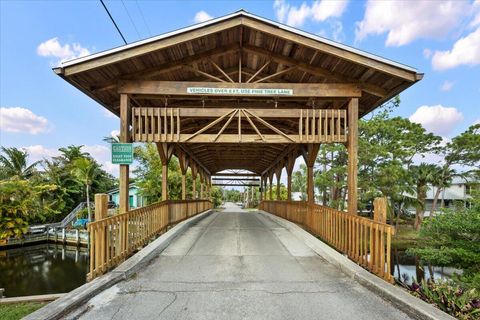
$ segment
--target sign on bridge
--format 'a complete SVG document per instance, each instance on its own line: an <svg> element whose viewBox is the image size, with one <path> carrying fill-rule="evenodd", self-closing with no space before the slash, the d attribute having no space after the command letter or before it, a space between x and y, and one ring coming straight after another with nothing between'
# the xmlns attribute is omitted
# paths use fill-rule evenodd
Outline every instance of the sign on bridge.
<svg viewBox="0 0 480 320"><path fill-rule="evenodd" d="M187 87L187 93L192 94L204 94L231 95L253 95L270 96L268 95L276 96L280 95L293 96L293 89L266 88L256 88L258 89L250 88L228 88L198 87Z"/></svg>
<svg viewBox="0 0 480 320"><path fill-rule="evenodd" d="M133 144L131 143L112 143L112 159L112 164L132 164L133 160Z"/></svg>

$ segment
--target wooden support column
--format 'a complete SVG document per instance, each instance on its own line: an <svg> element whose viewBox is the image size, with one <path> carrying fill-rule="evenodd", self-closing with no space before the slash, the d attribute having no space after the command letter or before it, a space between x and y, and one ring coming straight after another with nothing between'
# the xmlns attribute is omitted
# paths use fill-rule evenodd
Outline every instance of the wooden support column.
<svg viewBox="0 0 480 320"><path fill-rule="evenodd" d="M287 176L287 200L290 201L292 200L291 194L292 184L292 176L293 170L295 163L295 155L293 152L288 155L285 168L286 168Z"/></svg>
<svg viewBox="0 0 480 320"><path fill-rule="evenodd" d="M191 165L192 181L192 198L193 200L197 199L196 190L196 180L198 171L197 164L194 162L193 161Z"/></svg>
<svg viewBox="0 0 480 320"><path fill-rule="evenodd" d="M120 94L120 142L125 143L131 142L130 129L130 121L131 117L130 114L131 110L130 105L130 97L126 94ZM120 165L119 194L119 213L124 213L129 211L129 165Z"/></svg>
<svg viewBox="0 0 480 320"><path fill-rule="evenodd" d="M173 154L173 149L174 149L173 145L170 145L166 143L157 143L157 149L159 153L162 164L162 201L164 201L168 200L168 164Z"/></svg>
<svg viewBox="0 0 480 320"><path fill-rule="evenodd" d="M277 181L276 196L276 200L281 200L281 175L283 168L283 163L279 163L277 169L276 167L275 173Z"/></svg>
<svg viewBox="0 0 480 320"><path fill-rule="evenodd" d="M186 174L188 167L188 159L186 154L180 147L177 151L177 153L179 161L179 165L181 170L182 178L182 200L186 200Z"/></svg>
<svg viewBox="0 0 480 320"><path fill-rule="evenodd" d="M348 112L347 116L348 120L348 135L347 139L348 162L347 175L348 197L348 214L357 215L358 209L357 179L358 169L358 98L353 98L349 101L348 108Z"/></svg>
<svg viewBox="0 0 480 320"><path fill-rule="evenodd" d="M314 194L314 190L313 169L314 165L319 148L320 144L308 144L302 151L303 156L307 167L307 197L308 203L313 204L315 203Z"/></svg>

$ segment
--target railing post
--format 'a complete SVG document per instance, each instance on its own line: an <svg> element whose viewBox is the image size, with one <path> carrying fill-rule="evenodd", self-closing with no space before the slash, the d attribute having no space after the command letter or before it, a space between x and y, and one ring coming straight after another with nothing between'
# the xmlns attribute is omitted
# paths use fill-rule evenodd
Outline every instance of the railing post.
<svg viewBox="0 0 480 320"><path fill-rule="evenodd" d="M108 195L106 194L95 194L95 209L94 220L96 221L101 220L107 218L108 204Z"/></svg>
<svg viewBox="0 0 480 320"><path fill-rule="evenodd" d="M387 209L387 198L385 197L379 197L375 198L373 203L374 207L374 221L382 223L386 223Z"/></svg>

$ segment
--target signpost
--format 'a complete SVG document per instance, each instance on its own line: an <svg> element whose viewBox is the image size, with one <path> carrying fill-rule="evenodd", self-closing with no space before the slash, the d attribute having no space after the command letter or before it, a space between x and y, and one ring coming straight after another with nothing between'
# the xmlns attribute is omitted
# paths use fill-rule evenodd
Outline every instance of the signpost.
<svg viewBox="0 0 480 320"><path fill-rule="evenodd" d="M133 160L133 144L131 143L112 143L112 147L111 151L112 157L111 156L112 161L112 164L122 164L127 165L132 164Z"/></svg>

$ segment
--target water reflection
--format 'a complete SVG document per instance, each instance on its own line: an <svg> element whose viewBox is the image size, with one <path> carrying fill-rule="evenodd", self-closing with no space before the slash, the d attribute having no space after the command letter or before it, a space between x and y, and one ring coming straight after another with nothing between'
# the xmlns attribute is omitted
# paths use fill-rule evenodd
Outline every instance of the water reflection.
<svg viewBox="0 0 480 320"><path fill-rule="evenodd" d="M65 246L53 244L43 244L39 245L0 251L0 287L5 289L4 295L8 297L68 292L85 283L88 270L88 251L84 248L79 248L71 246Z"/></svg>
<svg viewBox="0 0 480 320"><path fill-rule="evenodd" d="M431 279L432 273L434 280L443 279L450 279L455 272L461 274L461 270L453 268L432 266L430 270L429 270L428 266L423 266L419 263L419 259L417 257L406 254L405 250L399 250L393 247L392 254L393 267L392 273L397 280L410 285L413 281L418 282L422 279L426 280Z"/></svg>

